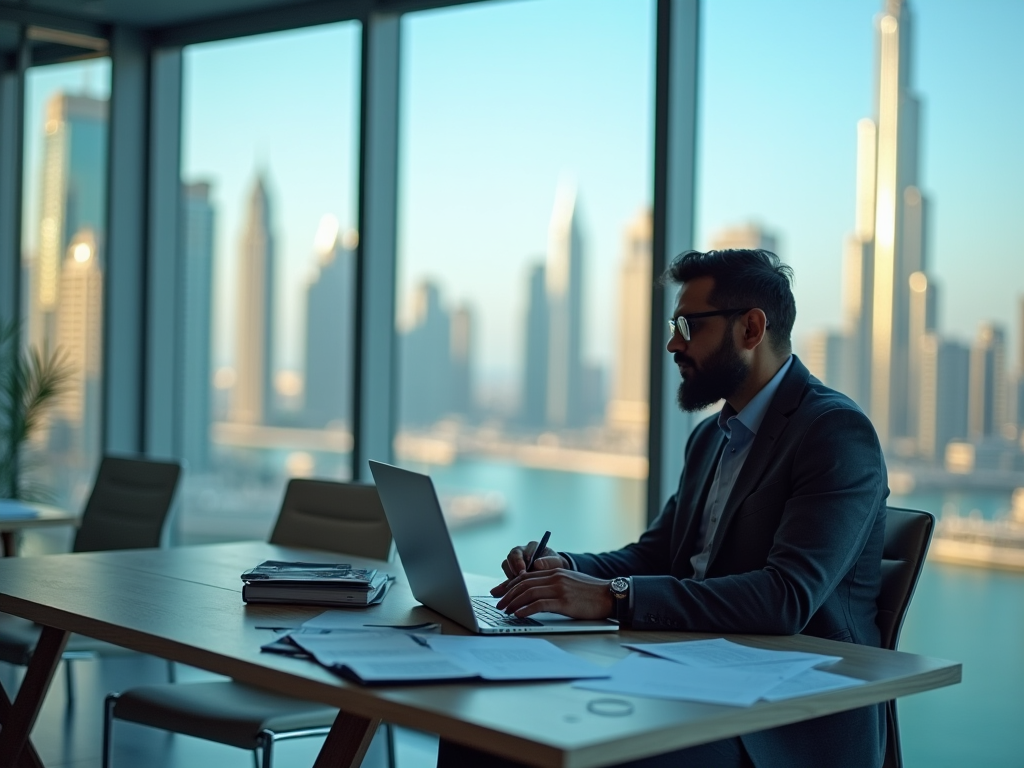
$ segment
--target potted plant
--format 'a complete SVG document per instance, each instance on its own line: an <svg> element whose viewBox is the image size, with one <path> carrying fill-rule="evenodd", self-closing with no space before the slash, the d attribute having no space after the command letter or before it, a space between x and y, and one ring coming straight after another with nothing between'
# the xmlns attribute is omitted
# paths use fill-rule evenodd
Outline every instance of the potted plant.
<svg viewBox="0 0 1024 768"><path fill-rule="evenodd" d="M0 323L0 497L33 501L47 501L49 496L46 489L31 480L30 468L22 455L22 448L29 439L45 422L46 413L70 387L74 370L65 351L59 348L52 352L34 347L21 348L20 342L20 323L13 321L8 323Z"/></svg>

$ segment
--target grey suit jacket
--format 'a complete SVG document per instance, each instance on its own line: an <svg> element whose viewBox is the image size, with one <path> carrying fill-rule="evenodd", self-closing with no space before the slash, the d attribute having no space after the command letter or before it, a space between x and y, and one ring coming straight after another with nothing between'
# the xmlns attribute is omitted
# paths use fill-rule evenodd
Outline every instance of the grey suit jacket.
<svg viewBox="0 0 1024 768"><path fill-rule="evenodd" d="M639 541L613 553L572 555L579 570L602 578L633 576L632 608L621 611L620 620L636 629L768 634L804 634L876 646L881 642L875 621L888 490L886 470L879 442L870 421L849 398L822 385L796 357L774 397L724 509L712 546L705 580L694 581L690 559L695 552L700 520L724 440L715 416L700 423L689 438L678 489ZM745 736L743 740L757 768L880 765L884 747L885 707L878 705Z"/></svg>

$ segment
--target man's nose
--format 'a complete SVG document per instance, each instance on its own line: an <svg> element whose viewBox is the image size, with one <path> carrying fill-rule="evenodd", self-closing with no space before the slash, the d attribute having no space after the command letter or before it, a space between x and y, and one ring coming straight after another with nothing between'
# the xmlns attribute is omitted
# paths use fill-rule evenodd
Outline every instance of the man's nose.
<svg viewBox="0 0 1024 768"><path fill-rule="evenodd" d="M666 348L669 353L685 352L687 348L687 343L678 332L673 332L667 342Z"/></svg>

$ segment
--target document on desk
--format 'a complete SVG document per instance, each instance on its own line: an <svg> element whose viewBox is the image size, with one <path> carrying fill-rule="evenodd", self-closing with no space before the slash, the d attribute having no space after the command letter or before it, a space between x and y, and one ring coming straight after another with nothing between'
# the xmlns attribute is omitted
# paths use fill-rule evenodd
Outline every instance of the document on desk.
<svg viewBox="0 0 1024 768"><path fill-rule="evenodd" d="M332 610L324 612L302 624L300 628L308 632L316 632L361 629L390 628L427 633L440 631L442 625L431 622L407 625L382 623L379 619L375 621L362 612L354 612L350 610Z"/></svg>
<svg viewBox="0 0 1024 768"><path fill-rule="evenodd" d="M723 638L667 643L626 643L625 647L687 666L706 668L726 667L731 668L744 668L749 671L776 674L783 679L794 677L809 669L842 661L841 657L802 652L777 651L746 646L729 641Z"/></svg>
<svg viewBox="0 0 1024 768"><path fill-rule="evenodd" d="M815 669L810 669L798 675L782 682L765 694L763 698L767 701L779 701L791 698L853 687L864 684L862 680Z"/></svg>
<svg viewBox="0 0 1024 768"><path fill-rule="evenodd" d="M607 670L612 676L606 680L579 680L572 687L606 693L737 706L751 706L783 681L777 674L751 671L747 668L709 667L690 666L638 654L632 654Z"/></svg>
<svg viewBox="0 0 1024 768"><path fill-rule="evenodd" d="M433 649L462 666L475 671L485 680L558 680L608 677L608 670L565 651L545 639L520 637L456 636L435 636L423 636L424 641Z"/></svg>
<svg viewBox="0 0 1024 768"><path fill-rule="evenodd" d="M456 661L428 647L416 636L386 630L378 631L335 631L321 634L305 633L293 633L290 638L322 665L343 675L367 684L382 683L462 680L479 677L478 672L461 665Z"/></svg>

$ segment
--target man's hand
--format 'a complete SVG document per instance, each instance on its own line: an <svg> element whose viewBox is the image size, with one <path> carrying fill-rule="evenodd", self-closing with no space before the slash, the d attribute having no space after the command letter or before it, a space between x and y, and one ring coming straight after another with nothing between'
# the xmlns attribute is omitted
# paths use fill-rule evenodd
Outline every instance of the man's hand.
<svg viewBox="0 0 1024 768"><path fill-rule="evenodd" d="M495 596L504 595L496 607L521 618L542 612L552 612L578 619L604 619L612 616L614 609L614 598L609 590L610 582L574 571L557 568L524 573L513 578L491 591Z"/></svg>
<svg viewBox="0 0 1024 768"><path fill-rule="evenodd" d="M501 565L503 571L509 580L526 572L526 565L539 543L531 540L526 546L513 548ZM534 560L531 571L540 571L561 568L570 569L570 564L555 551L549 547L545 547ZM492 595L497 596L504 594L505 588L510 582L506 581L492 590Z"/></svg>

